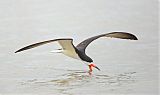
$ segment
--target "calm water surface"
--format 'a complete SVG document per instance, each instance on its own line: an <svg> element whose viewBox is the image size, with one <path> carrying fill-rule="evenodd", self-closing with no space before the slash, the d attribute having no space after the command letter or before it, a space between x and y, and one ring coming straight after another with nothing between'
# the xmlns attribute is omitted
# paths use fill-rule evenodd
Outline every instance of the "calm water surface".
<svg viewBox="0 0 160 95"><path fill-rule="evenodd" d="M9 0L0 0L0 67L0 95L77 95L158 95L158 21L158 9L157 7L158 1L154 0L119 0L121 1L113 0L60 0L19 0L15 1ZM60 48L57 43L47 45L20 53L16 54L13 52L26 45L40 41L64 37L73 37L75 45L87 37L118 30L119 31L127 31L136 35L139 40L135 41L106 38L102 38L92 43L87 49L87 54L93 58L95 64L102 70L100 71L94 70L92 75L87 74L88 67L80 61L65 56L61 54L49 53L54 49Z"/></svg>

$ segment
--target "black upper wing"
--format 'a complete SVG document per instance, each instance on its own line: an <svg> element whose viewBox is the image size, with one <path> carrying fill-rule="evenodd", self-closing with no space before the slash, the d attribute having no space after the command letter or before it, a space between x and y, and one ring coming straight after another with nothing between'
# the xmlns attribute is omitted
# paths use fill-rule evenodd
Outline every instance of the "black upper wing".
<svg viewBox="0 0 160 95"><path fill-rule="evenodd" d="M36 47L49 43L56 41L61 41L68 40L72 40L70 41L72 45L72 43L73 39L69 38L64 38L62 39L56 39L44 41L33 44L27 46L20 49L15 52L16 53L26 50ZM62 45L62 47L63 47L63 46Z"/></svg>
<svg viewBox="0 0 160 95"><path fill-rule="evenodd" d="M101 37L109 37L114 38L127 39L134 40L138 40L136 36L130 33L122 32L110 32L112 33L103 34L92 37L85 40L78 44L76 47L77 48L84 51L85 52L86 47L93 41Z"/></svg>

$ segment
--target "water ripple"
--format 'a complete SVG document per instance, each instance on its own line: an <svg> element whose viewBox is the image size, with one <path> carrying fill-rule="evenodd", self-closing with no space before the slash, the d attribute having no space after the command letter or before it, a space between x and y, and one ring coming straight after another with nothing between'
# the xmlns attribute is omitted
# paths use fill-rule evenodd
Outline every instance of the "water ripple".
<svg viewBox="0 0 160 95"><path fill-rule="evenodd" d="M67 93L71 90L85 86L91 85L98 86L96 85L103 86L108 86L112 87L119 86L128 85L136 82L136 80L135 76L136 72L130 72L114 75L98 74L89 75L88 72L86 72L78 70L68 70L66 73L56 76L56 78L37 79L28 80L24 82L23 81L23 85L27 85L27 84L31 85L48 86L50 85L54 86L59 93L62 93L66 95L72 95L71 93Z"/></svg>

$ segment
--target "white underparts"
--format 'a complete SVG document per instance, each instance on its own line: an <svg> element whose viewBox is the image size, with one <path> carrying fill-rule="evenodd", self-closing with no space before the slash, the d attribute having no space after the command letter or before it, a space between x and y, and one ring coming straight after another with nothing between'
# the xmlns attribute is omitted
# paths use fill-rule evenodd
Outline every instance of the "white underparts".
<svg viewBox="0 0 160 95"><path fill-rule="evenodd" d="M79 59L78 60L80 59L78 55L75 51L76 50L63 50L63 52L62 53L67 56L71 57L75 59Z"/></svg>
<svg viewBox="0 0 160 95"><path fill-rule="evenodd" d="M75 59L80 59L78 55L75 50L75 48L72 43L72 40L62 40L57 42L62 46L63 51L62 52L62 53L67 56L71 57Z"/></svg>
<svg viewBox="0 0 160 95"><path fill-rule="evenodd" d="M80 60L85 64L86 64L88 67L89 63L82 60L75 51L76 50L68 50L59 49L51 51L53 53L61 53L67 56L75 59Z"/></svg>

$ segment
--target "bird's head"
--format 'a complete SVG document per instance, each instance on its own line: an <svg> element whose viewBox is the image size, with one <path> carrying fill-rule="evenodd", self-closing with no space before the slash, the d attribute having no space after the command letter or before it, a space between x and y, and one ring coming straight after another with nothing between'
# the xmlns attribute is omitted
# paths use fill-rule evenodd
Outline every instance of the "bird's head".
<svg viewBox="0 0 160 95"><path fill-rule="evenodd" d="M100 72L100 69L94 64L92 63L88 65L91 73L92 71L92 69L93 67L99 70Z"/></svg>

